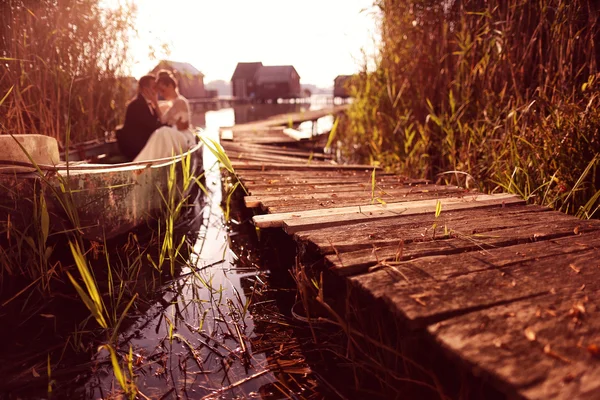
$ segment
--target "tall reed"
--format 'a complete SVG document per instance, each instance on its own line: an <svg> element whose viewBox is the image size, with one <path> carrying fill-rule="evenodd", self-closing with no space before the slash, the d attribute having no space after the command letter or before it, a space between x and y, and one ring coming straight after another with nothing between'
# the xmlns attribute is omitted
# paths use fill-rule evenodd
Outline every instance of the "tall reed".
<svg viewBox="0 0 600 400"><path fill-rule="evenodd" d="M71 139L78 142L100 137L121 122L127 99L131 97L132 81L127 77L128 53L128 36L133 30L134 8L123 6L108 9L101 0L68 1L36 0L12 0L0 2L0 98L11 91L5 102L0 106L0 133L22 134L37 133L57 138L61 145L65 146L67 130L71 130Z"/></svg>
<svg viewBox="0 0 600 400"><path fill-rule="evenodd" d="M596 209L600 184L597 155L600 151L600 77L597 70L600 59L600 10L596 2L588 0L565 1L547 0L528 2L517 0L483 2L478 0L443 2L428 0L379 0L381 41L374 71L365 68L350 83L355 100L340 126L338 137L346 151L346 157L376 163L412 176L447 179L456 176L466 177L464 183L488 191L501 190L518 193L531 200L586 217L591 217ZM440 174L449 171L461 171L469 175Z"/></svg>

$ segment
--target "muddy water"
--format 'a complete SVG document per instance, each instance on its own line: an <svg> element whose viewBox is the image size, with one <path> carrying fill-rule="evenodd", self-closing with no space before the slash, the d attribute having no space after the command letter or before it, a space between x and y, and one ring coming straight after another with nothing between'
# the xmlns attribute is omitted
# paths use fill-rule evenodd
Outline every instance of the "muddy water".
<svg viewBox="0 0 600 400"><path fill-rule="evenodd" d="M129 365L136 377L135 384L143 397L154 399L199 398L334 398L337 397L313 375L301 350L301 344L295 336L295 324L301 324L283 315L276 305L276 286L270 281L269 272L256 266L260 261L249 246L243 230L228 231L221 206L222 198L221 175L214 155L205 149L204 160L208 193L203 211L204 222L188 264L184 266L178 279L165 287L160 299L121 334L119 351L122 360L130 350L133 357ZM279 113L300 111L301 105L276 105L244 106L234 109L224 109L195 116L195 120L205 122L205 135L218 140L218 128L262 118ZM103 350L95 357L96 370L76 394L86 398L108 398L119 395L121 391L111 368L107 351ZM319 121L317 131L324 131L330 128L333 119L324 118ZM298 128L309 136L313 129L308 123ZM285 289L288 297L293 293L292 289ZM235 220L234 226L244 222Z"/></svg>

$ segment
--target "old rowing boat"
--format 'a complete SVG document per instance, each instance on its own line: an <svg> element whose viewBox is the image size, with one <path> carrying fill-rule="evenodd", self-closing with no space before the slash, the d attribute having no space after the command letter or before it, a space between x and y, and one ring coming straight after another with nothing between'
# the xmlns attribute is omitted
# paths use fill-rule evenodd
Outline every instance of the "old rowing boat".
<svg viewBox="0 0 600 400"><path fill-rule="evenodd" d="M161 216L169 201L185 201L191 203L202 196L195 178L202 174L202 146L200 142L185 153L169 158L134 163L102 164L97 162L73 161L87 158L88 154L80 149L66 153L69 162L60 159L57 142L52 138L40 135L22 135L16 136L0 135L0 145L4 150L0 158L0 234L8 235L26 231L36 225L45 237L53 233L77 230L87 239L97 241L112 239ZM95 159L110 159L118 149L113 143L103 143L97 146L88 146L88 150Z"/></svg>

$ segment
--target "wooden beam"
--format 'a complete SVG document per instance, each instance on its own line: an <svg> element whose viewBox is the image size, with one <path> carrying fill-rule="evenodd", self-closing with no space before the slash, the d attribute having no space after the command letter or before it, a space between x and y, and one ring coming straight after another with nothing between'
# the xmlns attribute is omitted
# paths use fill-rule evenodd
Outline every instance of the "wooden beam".
<svg viewBox="0 0 600 400"><path fill-rule="evenodd" d="M342 182L316 183L308 184L286 185L282 186L271 183L263 184L264 183L256 184L256 182L261 182L243 178L244 174L241 179L250 194L258 196L265 195L291 195L295 193L299 194L318 193L338 193L350 191L352 192L364 190L370 190L371 185L363 180L356 182L350 181L351 176ZM420 184L427 184L427 181L402 181L393 184L387 183L378 186L385 190L391 190L406 187L415 187Z"/></svg>
<svg viewBox="0 0 600 400"><path fill-rule="evenodd" d="M548 294L563 288L573 288L579 291L584 284L588 290L600 289L600 280L596 279L598 274L597 255L600 244L600 231L543 241L459 254L429 256L405 262L393 268L383 269L369 274L350 277L351 281L391 306L407 319L412 329L420 329L456 316L526 298Z"/></svg>
<svg viewBox="0 0 600 400"><path fill-rule="evenodd" d="M292 195L274 195L252 196L246 196L244 200L246 207L251 208L260 207L261 203L280 201L305 200L324 200L336 198L339 199L348 199L363 196L372 196L371 187L366 186L362 188L357 187L355 191L342 192L338 193L312 193ZM384 199L400 195L404 195L414 193L455 190L460 189L456 186L430 185L424 185L413 187L404 187L400 189L382 190L376 190L373 197Z"/></svg>
<svg viewBox="0 0 600 400"><path fill-rule="evenodd" d="M232 162L234 169L243 170L286 170L290 169L295 170L303 170L307 171L314 170L370 170L372 171L374 167L366 165L354 164L322 164L316 165L310 164L302 165L286 163L267 163L255 162L233 161Z"/></svg>
<svg viewBox="0 0 600 400"><path fill-rule="evenodd" d="M337 114L346 110L350 106L347 104L339 106L334 106L321 109L301 112L284 114L273 116L261 121L252 122L241 124L237 124L231 127L220 128L234 131L241 130L251 130L265 128L269 127L286 126L307 121L313 121L325 116Z"/></svg>
<svg viewBox="0 0 600 400"><path fill-rule="evenodd" d="M377 196L374 198L369 194L356 195L354 198L344 198L340 199L334 198L330 200L310 200L306 201L296 200L288 202L270 202L262 204L262 207L272 214L279 213L324 209L335 207L343 207L358 206L362 207L377 204L388 206L394 203L402 203L406 204L429 199L435 199L454 198L463 196L468 192L463 189L448 189L448 190L425 192L420 192L416 191L411 193L393 196Z"/></svg>
<svg viewBox="0 0 600 400"><path fill-rule="evenodd" d="M367 248L369 242L354 246L348 244L339 246L334 241L323 250L329 252L338 251L334 254L328 254L326 258L333 271L340 275L345 276L366 272L372 267L388 265L402 268L408 262L420 258L482 251L524 243L545 241L562 237L575 236L575 231L582 233L600 231L600 223L587 223L564 215L560 217L558 212L543 212L538 214L536 223L519 225L506 228L501 225L490 215L491 224L481 227L482 232L474 235L466 235L459 233L452 233L447 237L443 235L443 229L438 229L438 234L434 239L432 231L424 234L422 229L406 230L405 234L399 234L391 237L387 240L388 246L378 247L376 242L385 243L384 239L374 240L371 247ZM344 252L344 249L361 248L363 250ZM490 228L495 224L497 228Z"/></svg>
<svg viewBox="0 0 600 400"><path fill-rule="evenodd" d="M496 206L512 203L524 203L523 199L511 194L484 195L478 194L455 198L443 199L439 200L435 199L418 201L406 203L396 203L385 205L356 206L324 209L325 210L313 210L296 213L294 212L262 215L253 217L254 224L260 228L269 228L282 227L290 234L301 230L314 229L352 222L365 221L380 218L387 218L408 215L435 213L437 202L441 203L442 209L449 210Z"/></svg>
<svg viewBox="0 0 600 400"><path fill-rule="evenodd" d="M551 217L539 214L551 212L547 208L517 204L508 204L503 207L492 207L461 210L444 210L437 219L434 214L422 215L403 215L396 218L380 219L352 224L298 232L294 237L304 246L318 247L320 254L341 254L344 266L354 261L361 262L365 261L364 257L370 255L369 259L374 260L373 249L377 249L377 257L384 261L388 255L394 257L396 252L387 253L387 247L398 247L401 242L406 243L429 241L457 236L470 237L477 243L477 236L491 229L504 229L535 224L538 219L545 222ZM560 213L554 213L556 223L569 217Z"/></svg>
<svg viewBox="0 0 600 400"><path fill-rule="evenodd" d="M583 283L585 290L575 287L556 290L555 294L549 294L474 312L447 320L442 323L433 325L428 328L429 333L441 347L470 369L476 370L501 388L512 398L541 399L596 399L600 391L600 363L590 350L600 342L600 290Z"/></svg>
<svg viewBox="0 0 600 400"><path fill-rule="evenodd" d="M312 157L314 159L333 159L333 154L326 154L319 150L300 149L277 146L273 146L249 143L242 144L233 142L224 142L222 145L226 152L233 151L249 153L249 152L256 153L262 153L293 156L302 158L306 160Z"/></svg>

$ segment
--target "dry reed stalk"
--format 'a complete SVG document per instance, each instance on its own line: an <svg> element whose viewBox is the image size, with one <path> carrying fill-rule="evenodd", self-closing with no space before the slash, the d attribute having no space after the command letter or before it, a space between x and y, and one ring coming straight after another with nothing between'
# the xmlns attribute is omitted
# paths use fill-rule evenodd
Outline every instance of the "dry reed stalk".
<svg viewBox="0 0 600 400"><path fill-rule="evenodd" d="M121 122L127 100L131 97L132 81L127 76L128 55L127 38L133 28L135 9L123 6L112 8L101 7L98 0L56 2L48 0L37 1L23 0L13 0L0 4L0 97L13 87L13 91L1 107L0 118L0 133L24 134L37 133L57 138L63 147L66 143L69 132L73 143L98 138Z"/></svg>
<svg viewBox="0 0 600 400"><path fill-rule="evenodd" d="M381 42L375 70L365 69L350 82L355 99L344 119L340 121L338 137L344 145L346 158L374 162L413 177L425 176L433 179L447 171L461 171L469 174L483 191L502 190L517 193L531 200L589 218L597 209L600 186L597 155L600 151L600 77L598 66L600 59L600 10L597 3L590 0L525 2L517 0L484 2L476 0L441 2L429 0L378 0L376 4L380 10ZM451 174L441 177L450 182Z"/></svg>

